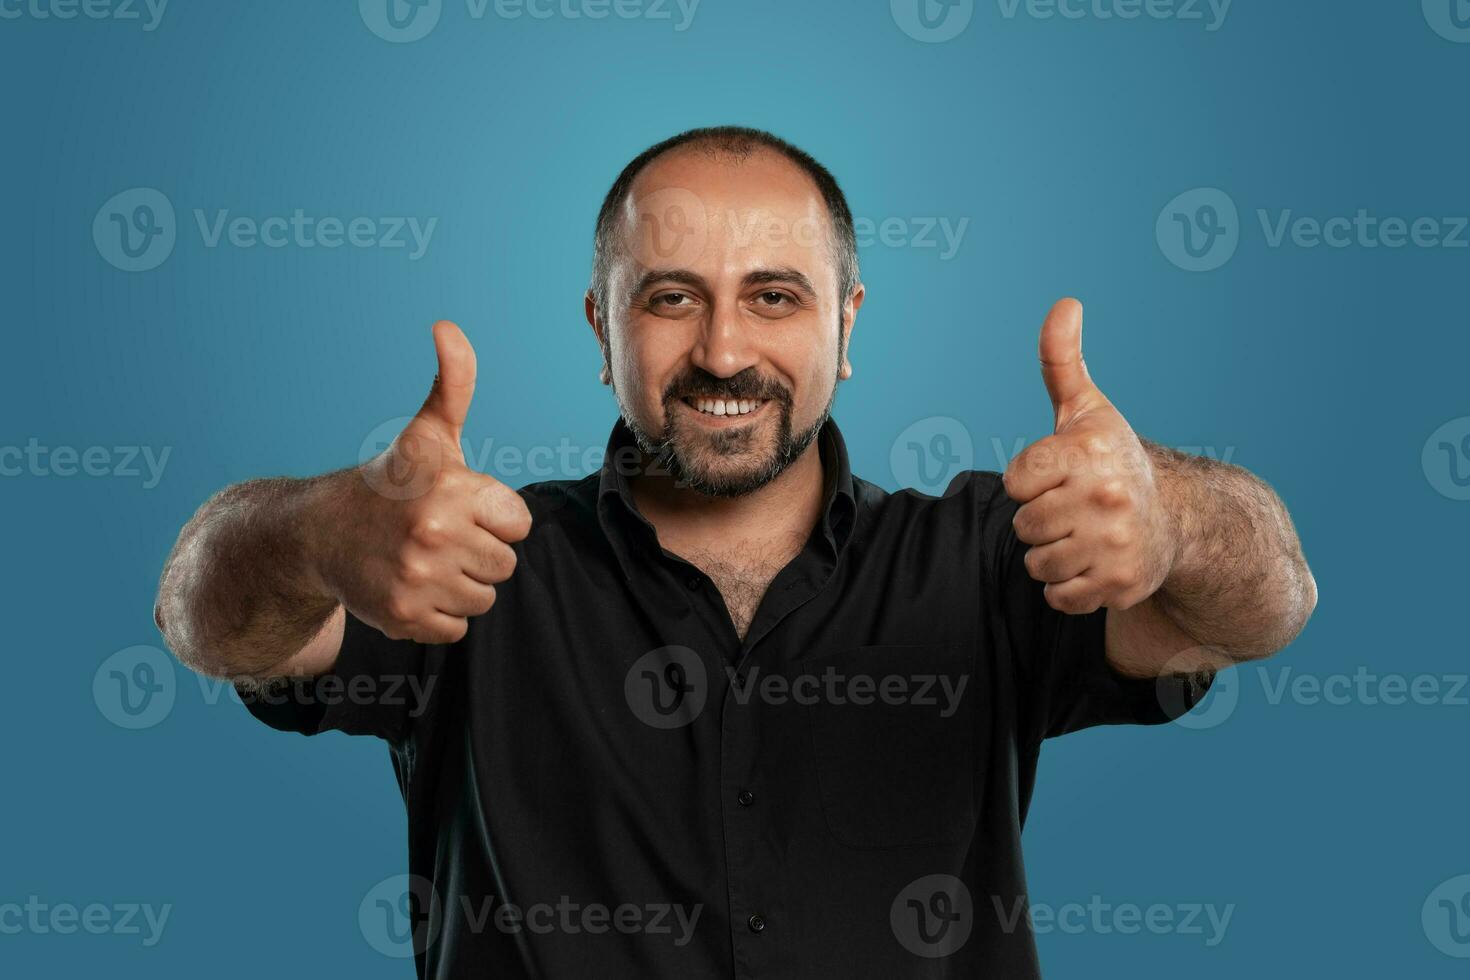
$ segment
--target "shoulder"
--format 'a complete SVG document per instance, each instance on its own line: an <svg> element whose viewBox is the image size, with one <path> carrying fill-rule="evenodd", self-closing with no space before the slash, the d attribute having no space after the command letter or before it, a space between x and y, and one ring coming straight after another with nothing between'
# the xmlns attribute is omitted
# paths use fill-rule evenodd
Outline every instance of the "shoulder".
<svg viewBox="0 0 1470 980"><path fill-rule="evenodd" d="M853 476L854 497L859 515L879 520L918 519L937 522L975 520L984 522L1003 512L1007 521L1015 506L1005 492L1000 473L973 470L960 472L950 482L943 493L937 496L906 488L891 493L864 479Z"/></svg>
<svg viewBox="0 0 1470 980"><path fill-rule="evenodd" d="M525 485L517 490L527 505L532 517L532 532L529 540L534 540L539 534L554 528L568 529L597 523L597 499L601 480L597 472L578 480L550 480Z"/></svg>

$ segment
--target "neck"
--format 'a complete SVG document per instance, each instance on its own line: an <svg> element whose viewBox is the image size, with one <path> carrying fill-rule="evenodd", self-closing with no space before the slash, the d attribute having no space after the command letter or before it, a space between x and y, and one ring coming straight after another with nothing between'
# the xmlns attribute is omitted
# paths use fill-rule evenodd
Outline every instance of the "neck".
<svg viewBox="0 0 1470 980"><path fill-rule="evenodd" d="M676 483L671 477L642 475L632 480L631 491L641 514L653 524L666 548L673 540L713 550L722 542L786 536L796 532L805 537L818 522L824 497L825 482L818 438L774 479L754 492L736 497L712 497Z"/></svg>

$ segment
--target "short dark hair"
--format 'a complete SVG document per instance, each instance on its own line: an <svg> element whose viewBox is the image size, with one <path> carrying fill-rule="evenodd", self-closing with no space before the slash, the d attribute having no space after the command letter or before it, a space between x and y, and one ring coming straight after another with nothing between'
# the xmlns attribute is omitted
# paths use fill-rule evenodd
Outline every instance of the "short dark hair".
<svg viewBox="0 0 1470 980"><path fill-rule="evenodd" d="M606 195L599 211L595 232L591 292L599 310L606 311L613 258L618 246L618 215L638 175L654 160L675 149L688 146L716 155L742 159L761 149L776 152L795 164L814 181L825 203L831 222L839 285L839 301L845 301L858 283L858 260L853 218L844 194L833 175L808 153L767 131L739 126L720 126L691 129L669 138L646 149L625 166Z"/></svg>

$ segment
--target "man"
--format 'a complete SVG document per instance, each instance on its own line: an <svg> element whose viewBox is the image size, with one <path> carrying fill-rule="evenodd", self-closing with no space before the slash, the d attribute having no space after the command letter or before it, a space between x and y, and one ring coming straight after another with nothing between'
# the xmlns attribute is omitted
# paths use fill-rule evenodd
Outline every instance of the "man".
<svg viewBox="0 0 1470 980"><path fill-rule="evenodd" d="M466 467L459 442L476 381L476 354L455 324L434 325L439 372L425 405L388 450L364 466L306 480L257 480L220 492L186 526L163 575L156 617L173 651L195 671L241 679L252 712L279 729L373 734L387 740L408 808L418 973L435 977L1036 977L1036 953L1025 919L995 915L1025 900L1020 837L1042 739L1100 723L1162 723L1196 704L1217 667L1274 653L1297 635L1315 605L1315 588L1287 514L1270 489L1242 470L1143 443L1089 377L1081 356L1081 307L1062 300L1041 326L1041 373L1055 410L1055 433L1018 456L1004 474L963 473L942 497L887 493L853 475L830 410L862 299L850 212L833 177L805 153L762 131L724 128L686 132L639 155L612 185L597 223L594 277L584 303L620 413L600 475L512 490ZM326 680L347 697L320 697Z"/></svg>

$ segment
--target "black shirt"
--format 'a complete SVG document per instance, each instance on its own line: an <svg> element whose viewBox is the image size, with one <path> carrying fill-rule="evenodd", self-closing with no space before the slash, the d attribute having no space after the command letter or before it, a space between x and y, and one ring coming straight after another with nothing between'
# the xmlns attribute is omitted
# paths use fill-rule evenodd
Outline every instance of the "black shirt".
<svg viewBox="0 0 1470 980"><path fill-rule="evenodd" d="M801 554L774 578L741 642L716 587L697 568L660 548L653 527L637 512L621 462L631 458L631 433L619 422L600 475L525 487L535 524L493 609L451 647L390 640L349 615L340 656L331 673L246 697L252 712L273 726L309 734L332 729L386 739L408 812L410 920L384 922L385 941L412 941L420 976L439 978L723 977L760 978L1037 977L1039 968L1024 908L1021 836L1042 739L1098 724L1164 722L1196 704L1204 689L1185 680L1139 681L1118 676L1104 660L1104 611L1076 618L1052 611L1025 569L1011 522L1015 509L995 472L961 473L943 497L887 492L851 474L842 436L830 421L819 437L827 483L823 515Z"/></svg>

